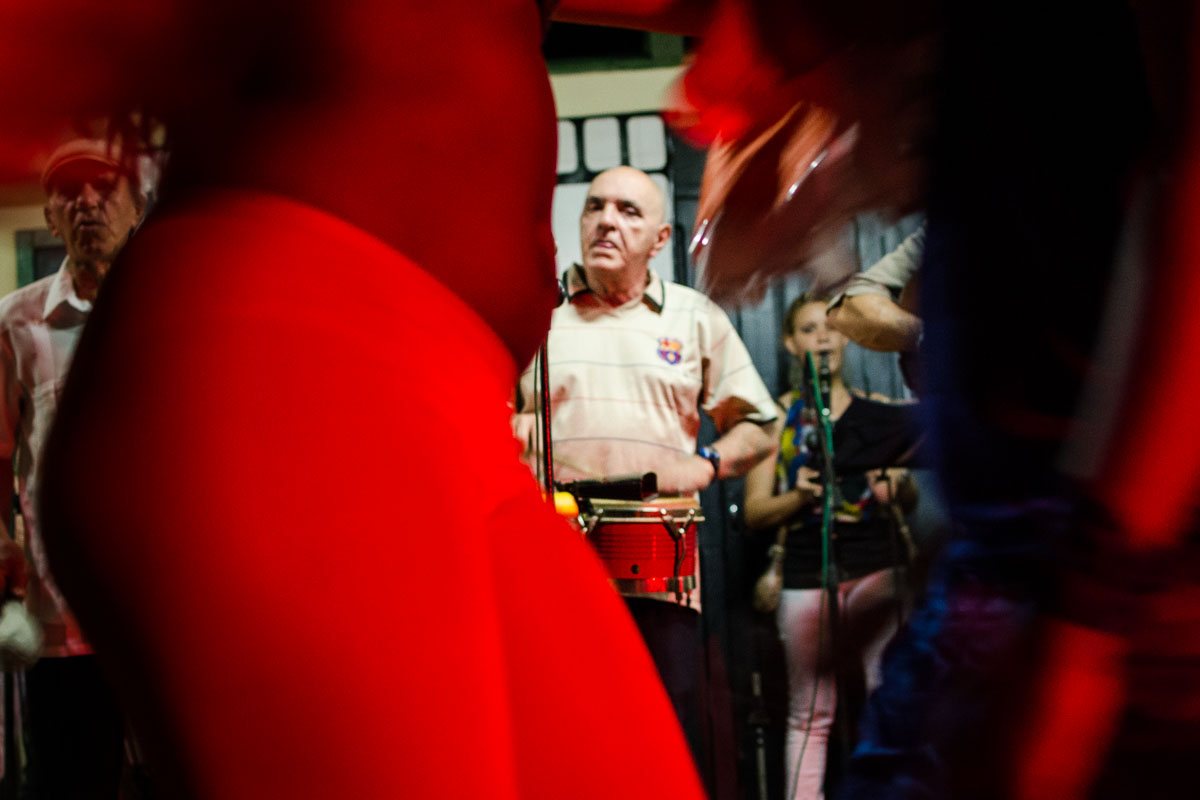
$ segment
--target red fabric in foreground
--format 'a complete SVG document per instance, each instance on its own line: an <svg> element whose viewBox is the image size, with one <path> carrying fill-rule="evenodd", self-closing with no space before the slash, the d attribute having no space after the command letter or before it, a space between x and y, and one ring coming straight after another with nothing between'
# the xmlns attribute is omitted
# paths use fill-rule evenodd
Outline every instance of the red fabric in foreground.
<svg viewBox="0 0 1200 800"><path fill-rule="evenodd" d="M1200 481L1200 415L1196 414L1195 398L1200 395L1200 372L1192 366L1200 362L1200 317L1195 311L1200 292L1200 240L1195 223L1200 217L1200 160L1195 157L1200 141L1192 141L1191 155L1178 161L1183 175L1181 196L1171 211L1170 245L1164 258L1166 278L1161 285L1169 288L1162 293L1147 334L1142 373L1155 376L1153 413L1137 413L1124 433L1124 442L1116 451L1139 468L1119 477L1110 472L1099 495L1105 498L1117 519L1130 531L1135 543L1152 548L1175 544L1196 510L1196 488ZM1151 394L1143 389L1140 396Z"/></svg>
<svg viewBox="0 0 1200 800"><path fill-rule="evenodd" d="M507 402L516 374L504 343L457 297L393 250L332 216L267 195L224 193L191 204L143 229L113 272L79 350L48 457L46 528L56 571L176 790L198 797L547 797L701 797L683 738L636 631L587 546L541 500L510 433Z"/></svg>
<svg viewBox="0 0 1200 800"><path fill-rule="evenodd" d="M1178 177L1176 195L1169 200L1165 224L1165 245L1158 254L1156 294L1138 352L1138 374L1154 377L1149 385L1132 397L1130 421L1113 449L1124 463L1138 465L1135 470L1107 470L1097 493L1138 546L1152 548L1176 545L1182 535L1190 533L1198 503L1197 487L1200 483L1200 418L1194 401L1200 394L1200 371L1193 366L1200 363L1200 315L1195 312L1200 293L1200 232L1200 104L1192 90L1187 116L1187 132L1175 160ZM1191 51L1192 87L1200 80L1200 52ZM1200 33L1200 15L1192 14L1192 37ZM1143 398L1154 397L1154 413L1146 413Z"/></svg>

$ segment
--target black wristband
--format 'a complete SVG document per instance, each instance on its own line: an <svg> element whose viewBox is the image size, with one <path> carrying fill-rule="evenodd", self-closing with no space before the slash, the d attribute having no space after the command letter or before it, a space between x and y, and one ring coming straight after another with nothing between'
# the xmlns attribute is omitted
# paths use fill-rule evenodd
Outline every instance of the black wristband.
<svg viewBox="0 0 1200 800"><path fill-rule="evenodd" d="M710 462L714 469L714 480L720 477L720 466L721 458L719 452L711 447L706 446L698 449L697 454Z"/></svg>

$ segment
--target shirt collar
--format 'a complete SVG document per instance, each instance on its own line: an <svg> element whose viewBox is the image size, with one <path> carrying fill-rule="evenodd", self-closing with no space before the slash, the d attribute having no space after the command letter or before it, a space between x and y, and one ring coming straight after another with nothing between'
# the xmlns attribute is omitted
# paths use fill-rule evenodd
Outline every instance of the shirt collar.
<svg viewBox="0 0 1200 800"><path fill-rule="evenodd" d="M574 264L564 273L563 280L569 302L573 301L577 296L595 291L587 284L586 273L580 264ZM651 268L648 273L649 281L645 291L640 299L655 312L662 313L665 303L665 283Z"/></svg>
<svg viewBox="0 0 1200 800"><path fill-rule="evenodd" d="M79 298L75 291L72 276L67 267L67 259L64 259L59 269L55 274L50 284L43 310L43 318L48 321L69 309L80 314L88 314L92 309L92 302Z"/></svg>

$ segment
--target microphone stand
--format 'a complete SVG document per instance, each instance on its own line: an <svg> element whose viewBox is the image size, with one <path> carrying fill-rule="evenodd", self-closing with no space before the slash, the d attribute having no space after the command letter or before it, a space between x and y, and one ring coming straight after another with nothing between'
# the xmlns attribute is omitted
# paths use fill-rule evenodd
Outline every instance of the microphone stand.
<svg viewBox="0 0 1200 800"><path fill-rule="evenodd" d="M551 433L550 398L547 350L547 341L543 341L536 356L538 373L537 377L538 411L537 418L538 438L541 449L541 459L539 463L539 477L543 479L547 498L553 498L555 491L554 484Z"/></svg>
<svg viewBox="0 0 1200 800"><path fill-rule="evenodd" d="M847 689L840 645L840 626L839 571L834 543L836 536L833 530L835 500L838 493L834 461L831 409L831 376L826 353L819 353L819 368L810 351L805 353L805 370L811 403L816 414L816 425L819 447L823 456L821 475L823 505L821 535L822 585L827 595L829 636L836 686L837 707L833 737L837 741L840 752L840 768L844 769L850 753L850 726L847 722L847 710L843 701Z"/></svg>

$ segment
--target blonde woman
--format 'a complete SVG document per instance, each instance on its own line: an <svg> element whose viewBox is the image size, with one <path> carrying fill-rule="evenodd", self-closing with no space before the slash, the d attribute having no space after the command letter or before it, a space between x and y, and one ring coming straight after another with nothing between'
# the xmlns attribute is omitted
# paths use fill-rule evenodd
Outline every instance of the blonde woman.
<svg viewBox="0 0 1200 800"><path fill-rule="evenodd" d="M746 476L745 519L751 529L788 528L782 566L783 587L776 615L787 664L789 699L787 746L787 796L791 800L814 800L822 797L827 746L836 709L837 692L826 593L822 587L821 538L823 488L820 473L812 468L816 446L816 417L803 392L796 389L778 398L786 416L777 460L760 463ZM841 658L861 663L869 688L878 683L880 654L898 626L896 583L893 567L898 549L884 503L891 501L898 482L907 482L907 472L891 470L886 480L876 471L838 478L838 506L834 508L840 608L839 645ZM806 352L827 354L830 375L829 405L834 426L853 405L879 402L849 390L841 375L846 338L827 324L825 299L802 295L787 309L782 342L792 355L802 359Z"/></svg>

